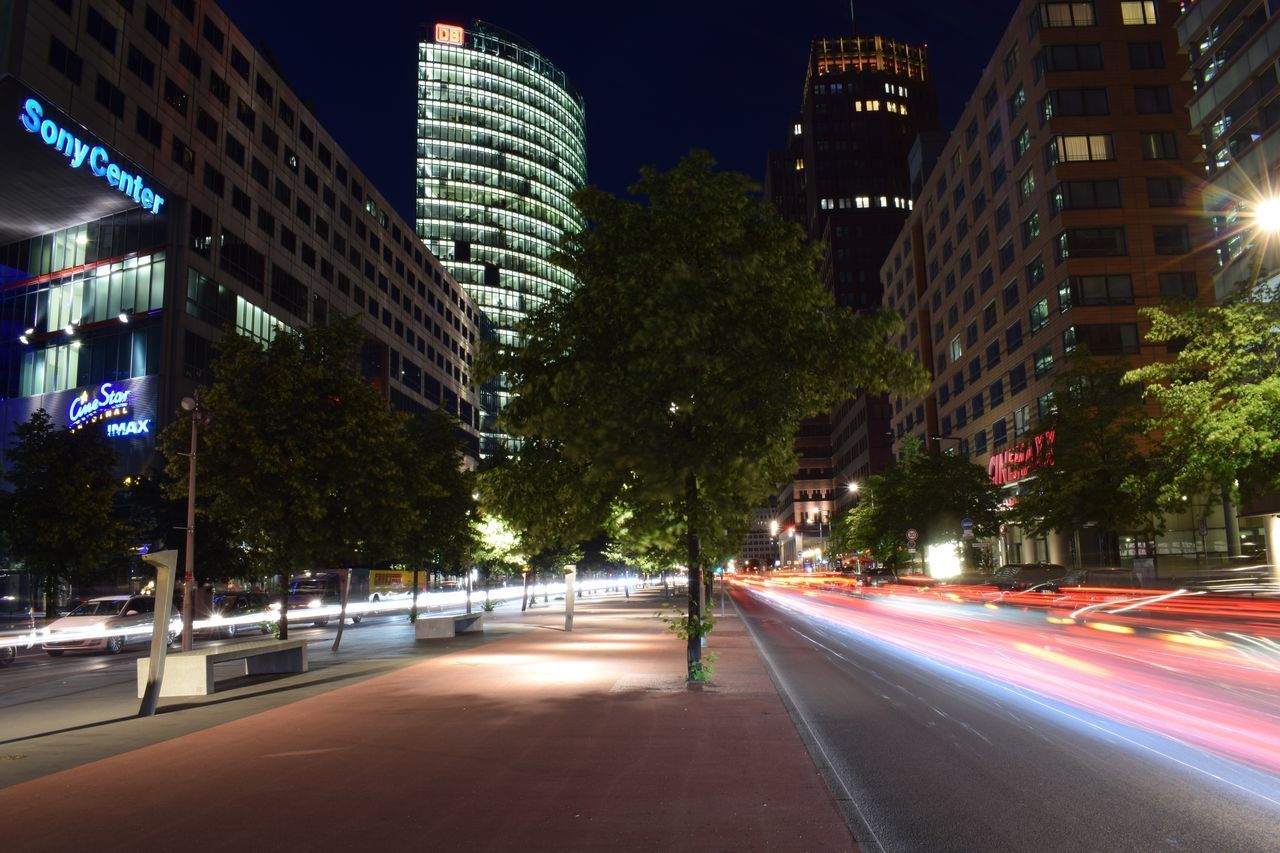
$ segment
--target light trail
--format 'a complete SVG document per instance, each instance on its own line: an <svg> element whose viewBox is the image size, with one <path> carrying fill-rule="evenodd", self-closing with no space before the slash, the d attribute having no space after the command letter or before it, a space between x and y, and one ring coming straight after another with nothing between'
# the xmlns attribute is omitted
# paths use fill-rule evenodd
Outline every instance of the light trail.
<svg viewBox="0 0 1280 853"><path fill-rule="evenodd" d="M46 629L29 630L19 633L0 634L0 648L31 649L53 641L59 644L103 639L115 636L134 638L151 635L152 625L121 628L89 627L59 630L51 633ZM279 621L278 605L273 604L273 610L227 618L219 615L193 621L193 632L218 631L234 625L249 627L266 624L270 625ZM453 613L466 606L467 594L465 589L420 593L417 598L421 615ZM407 594L402 598L347 602L347 617L408 614L413 603ZM575 584L575 594L604 594L612 590L636 589L637 579L580 579ZM289 608L289 621L305 624L315 618L337 619L342 613L340 605L325 605L314 607ZM488 596L495 606L520 601L525 593L522 586L491 589ZM534 584L529 589L529 597L565 598L566 583ZM483 609L484 592L472 590L472 610ZM63 651L94 651L66 646Z"/></svg>
<svg viewBox="0 0 1280 853"><path fill-rule="evenodd" d="M1034 608L1003 601L993 608L985 593L900 586L858 589L824 578L738 576L732 583L771 604L861 641L878 644L907 659L959 673L985 691L1013 689L1035 703L1060 710L1121 741L1135 745L1280 805L1280 644L1251 630L1262 619L1265 633L1276 633L1280 602L1255 600L1239 611L1244 617L1227 621L1218 602L1198 608L1173 591L1156 595L1126 591L1106 606L1080 612L1078 593L1039 594L1046 603ZM1172 601L1196 615L1178 618L1164 610ZM1073 617L1042 614L1042 609L1071 612ZM1218 628L1213 634L1201 630L1206 619Z"/></svg>

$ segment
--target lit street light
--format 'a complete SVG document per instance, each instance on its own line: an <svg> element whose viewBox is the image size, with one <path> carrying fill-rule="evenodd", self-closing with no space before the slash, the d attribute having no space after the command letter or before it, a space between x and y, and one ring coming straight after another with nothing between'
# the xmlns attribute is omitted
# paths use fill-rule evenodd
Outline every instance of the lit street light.
<svg viewBox="0 0 1280 853"><path fill-rule="evenodd" d="M1280 232L1280 198L1272 197L1261 201L1255 206L1254 217L1256 226L1259 230L1270 233Z"/></svg>

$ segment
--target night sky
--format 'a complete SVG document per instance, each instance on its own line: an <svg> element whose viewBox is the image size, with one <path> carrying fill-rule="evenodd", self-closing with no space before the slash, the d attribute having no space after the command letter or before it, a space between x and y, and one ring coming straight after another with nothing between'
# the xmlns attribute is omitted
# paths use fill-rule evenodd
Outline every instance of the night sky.
<svg viewBox="0 0 1280 853"><path fill-rule="evenodd" d="M420 26L440 21L462 25L477 17L519 35L564 70L586 98L589 182L621 194L645 164L667 168L692 147L707 148L723 166L762 179L768 151L785 143L788 118L799 107L810 38L852 33L848 0L791 3L729 2L724 0L570 3L491 0L434 4L420 0L314 0L221 0L222 8L255 45L265 40L301 99L310 101L321 122L408 222L412 222L416 36ZM950 125L963 107L1018 1L990 0L963 3L920 0L856 2L858 33L929 45L944 124Z"/></svg>

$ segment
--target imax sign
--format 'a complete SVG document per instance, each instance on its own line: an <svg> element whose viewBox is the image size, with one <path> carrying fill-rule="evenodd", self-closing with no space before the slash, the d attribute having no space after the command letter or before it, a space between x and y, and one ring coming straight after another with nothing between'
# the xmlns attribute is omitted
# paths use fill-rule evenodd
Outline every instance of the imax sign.
<svg viewBox="0 0 1280 853"><path fill-rule="evenodd" d="M87 163L90 172L153 214L158 214L166 199L144 184L143 177L123 170L117 163L112 162L106 147L90 144L49 118L44 118L44 106L34 98L27 98L19 117L20 122L25 130L40 137L45 144L54 148L66 157L71 169L80 169Z"/></svg>

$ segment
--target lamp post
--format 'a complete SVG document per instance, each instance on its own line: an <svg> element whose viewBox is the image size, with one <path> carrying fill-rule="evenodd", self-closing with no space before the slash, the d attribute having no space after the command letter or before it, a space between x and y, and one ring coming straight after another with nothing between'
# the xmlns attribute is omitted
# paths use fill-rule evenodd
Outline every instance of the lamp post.
<svg viewBox="0 0 1280 853"><path fill-rule="evenodd" d="M780 563L781 550L778 538L779 524L776 517L770 520L770 528L771 544L773 549L774 563L770 568L776 569Z"/></svg>
<svg viewBox="0 0 1280 853"><path fill-rule="evenodd" d="M187 455L189 460L188 495L186 527L185 565L183 591L181 648L183 652L191 651L194 616L194 555L195 533L196 465L197 457L198 427L204 417L197 390L192 397L184 397L181 401L181 408L191 414L191 434L189 451Z"/></svg>
<svg viewBox="0 0 1280 853"><path fill-rule="evenodd" d="M940 452L944 452L941 448L941 442L946 441L952 441L956 442L955 448L958 450L961 444L962 439L958 437L947 435L932 435L927 437L931 440L938 442L940 446Z"/></svg>

